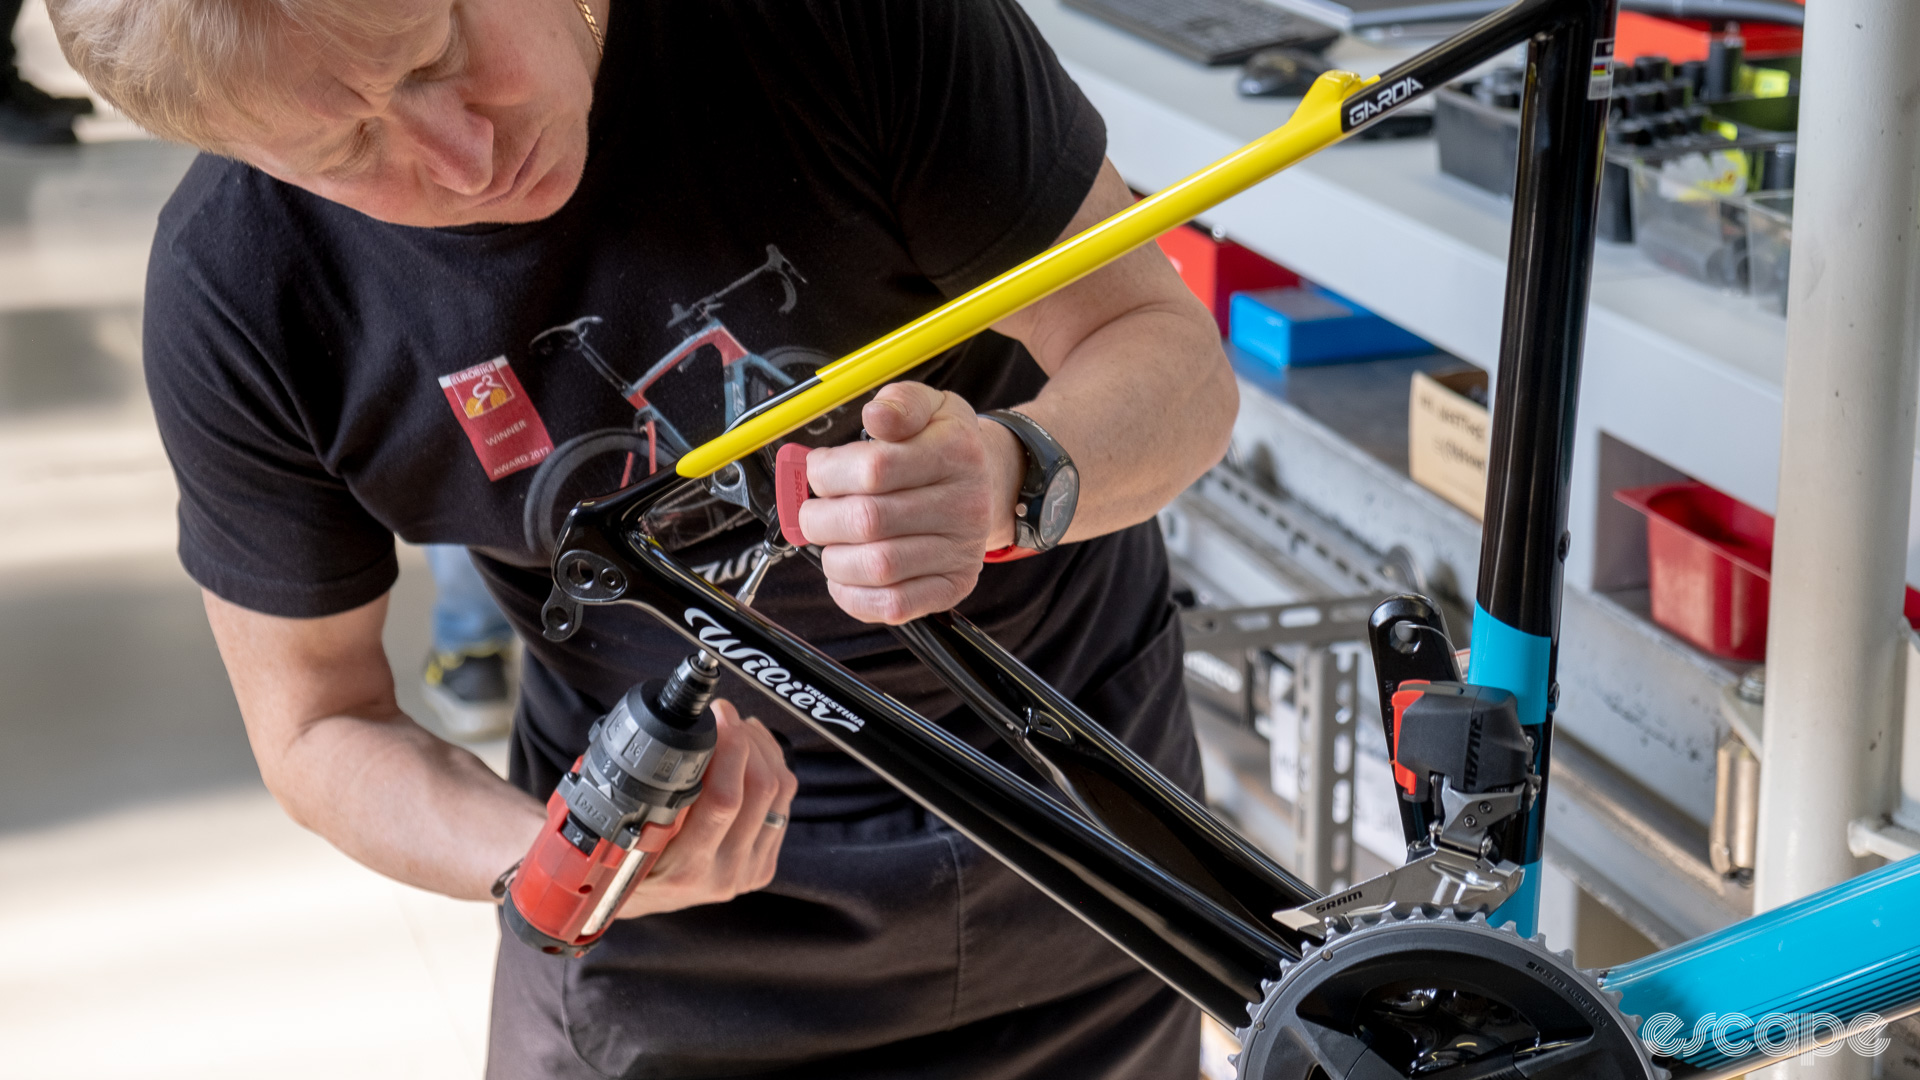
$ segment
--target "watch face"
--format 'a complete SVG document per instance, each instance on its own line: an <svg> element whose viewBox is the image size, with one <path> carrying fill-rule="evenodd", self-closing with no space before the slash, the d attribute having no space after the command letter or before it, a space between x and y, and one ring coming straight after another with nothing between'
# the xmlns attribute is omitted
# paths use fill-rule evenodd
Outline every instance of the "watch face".
<svg viewBox="0 0 1920 1080"><path fill-rule="evenodd" d="M1042 498L1037 528L1041 541L1046 549L1058 544L1071 524L1077 503L1079 484L1077 469L1067 464L1055 474Z"/></svg>

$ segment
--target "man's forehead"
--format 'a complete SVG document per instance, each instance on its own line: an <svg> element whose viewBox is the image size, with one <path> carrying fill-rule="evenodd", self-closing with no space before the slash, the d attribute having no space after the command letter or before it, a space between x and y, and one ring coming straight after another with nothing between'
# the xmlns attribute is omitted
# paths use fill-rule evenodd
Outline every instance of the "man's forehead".
<svg viewBox="0 0 1920 1080"><path fill-rule="evenodd" d="M324 33L289 29L270 46L270 61L278 87L256 97L261 109L245 127L252 130L241 142L271 151L276 158L308 156L308 152L323 149L318 143L339 134L342 128L374 111L400 80L445 45L454 0L391 0L370 17L355 21L353 15L367 0L354 0L340 9Z"/></svg>
<svg viewBox="0 0 1920 1080"><path fill-rule="evenodd" d="M406 74L423 63L444 44L454 0L392 0L387 11L369 25L343 21L326 42L301 43L282 50L289 72L296 75L295 95L308 105L326 108L341 89L354 95L379 95L389 92Z"/></svg>

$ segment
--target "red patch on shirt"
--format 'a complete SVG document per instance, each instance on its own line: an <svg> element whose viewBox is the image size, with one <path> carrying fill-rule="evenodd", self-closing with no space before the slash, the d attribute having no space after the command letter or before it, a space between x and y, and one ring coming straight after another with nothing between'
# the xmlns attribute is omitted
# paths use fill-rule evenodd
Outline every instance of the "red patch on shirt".
<svg viewBox="0 0 1920 1080"><path fill-rule="evenodd" d="M439 383L491 482L542 462L555 447L539 414L503 356L439 378Z"/></svg>

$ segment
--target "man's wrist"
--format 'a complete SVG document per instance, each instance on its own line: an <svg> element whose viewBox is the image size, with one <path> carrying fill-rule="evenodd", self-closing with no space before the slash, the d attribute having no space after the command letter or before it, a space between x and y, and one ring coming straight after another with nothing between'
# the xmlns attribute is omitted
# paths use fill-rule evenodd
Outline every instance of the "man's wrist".
<svg viewBox="0 0 1920 1080"><path fill-rule="evenodd" d="M1003 425L987 419L976 419L986 451L990 499L990 526L984 551L993 551L1012 546L1016 539L1014 509L1027 468L1027 457L1025 449L1016 436Z"/></svg>

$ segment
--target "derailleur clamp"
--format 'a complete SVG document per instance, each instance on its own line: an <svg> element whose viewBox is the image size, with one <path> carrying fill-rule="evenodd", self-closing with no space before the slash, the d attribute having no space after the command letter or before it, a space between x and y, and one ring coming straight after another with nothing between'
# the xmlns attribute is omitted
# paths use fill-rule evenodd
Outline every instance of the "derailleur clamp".
<svg viewBox="0 0 1920 1080"><path fill-rule="evenodd" d="M1524 881L1524 868L1508 859L1498 858L1491 829L1530 808L1537 787L1532 778L1511 789L1464 795L1453 788L1450 779L1440 778L1439 791L1447 817L1434 825L1431 845L1401 867L1309 904L1273 912L1273 918L1288 928L1322 938L1328 921L1428 906L1446 907L1469 912L1490 911L1504 903Z"/></svg>

